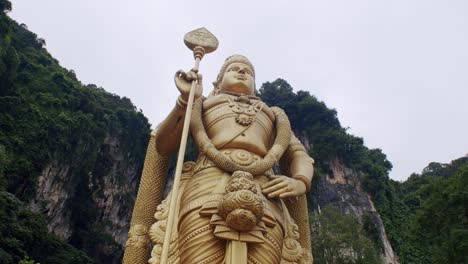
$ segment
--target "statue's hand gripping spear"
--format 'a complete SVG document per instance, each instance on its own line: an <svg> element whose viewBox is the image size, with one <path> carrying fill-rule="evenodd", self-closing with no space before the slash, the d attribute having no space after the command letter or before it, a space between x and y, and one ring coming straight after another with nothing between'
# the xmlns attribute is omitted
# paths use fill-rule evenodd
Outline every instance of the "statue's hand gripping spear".
<svg viewBox="0 0 468 264"><path fill-rule="evenodd" d="M166 229L163 246L161 257L161 264L167 264L171 237L175 214L175 205L179 192L180 180L183 166L190 121L192 112L193 103L197 86L199 80L193 76L191 76L192 82L187 102L187 106L178 155L173 185L171 193ZM197 75L199 68L199 63L205 54L215 51L217 48L219 43L215 36L205 28L201 28L187 33L184 37L184 42L188 48L192 50L195 60L195 64L191 71Z"/></svg>

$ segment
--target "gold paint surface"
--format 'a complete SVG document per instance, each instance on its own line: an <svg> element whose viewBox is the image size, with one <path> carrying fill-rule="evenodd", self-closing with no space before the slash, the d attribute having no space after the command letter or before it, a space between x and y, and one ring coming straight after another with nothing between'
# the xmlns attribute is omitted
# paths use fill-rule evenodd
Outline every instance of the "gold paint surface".
<svg viewBox="0 0 468 264"><path fill-rule="evenodd" d="M171 232L169 263L312 263L309 223L305 193L309 189L313 174L313 159L309 157L304 147L291 131L289 122L281 109L268 106L252 93L244 94L237 91L254 91L253 83L242 75L250 74L254 78L254 69L244 56L235 55L230 57L222 67L220 81L208 98L198 98L193 109L191 132L199 153L197 161L184 164L180 188L172 191L170 195L176 195L176 204L172 205L176 211L176 222L171 231L165 228L168 209L168 198L161 202L167 171L168 155L176 151L182 128L180 124L184 117L184 105L179 102L152 135L146 158L145 165L134 210L123 263L130 264L160 263L161 249L165 232ZM282 175L273 175L272 166L279 163ZM228 74L236 80L226 81L221 80ZM151 251L149 247L150 239L155 245ZM191 36L193 43L197 38L196 34ZM229 66L236 62L236 67Z"/></svg>
<svg viewBox="0 0 468 264"><path fill-rule="evenodd" d="M216 37L210 32L205 28L200 28L198 29L197 29L187 33L184 37L184 42L189 49L194 50L197 46L205 48L204 49L206 54L212 52L217 49L219 43Z"/></svg>

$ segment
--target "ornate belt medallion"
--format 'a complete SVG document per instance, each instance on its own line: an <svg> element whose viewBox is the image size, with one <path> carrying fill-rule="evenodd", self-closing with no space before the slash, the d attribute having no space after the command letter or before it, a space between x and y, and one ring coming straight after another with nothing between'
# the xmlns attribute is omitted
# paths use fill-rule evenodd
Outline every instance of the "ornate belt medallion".
<svg viewBox="0 0 468 264"><path fill-rule="evenodd" d="M234 162L238 164L243 166L247 166L252 164L259 159L256 157L251 153L245 150L241 149L235 149L237 150L232 150L226 151L223 153L227 156Z"/></svg>

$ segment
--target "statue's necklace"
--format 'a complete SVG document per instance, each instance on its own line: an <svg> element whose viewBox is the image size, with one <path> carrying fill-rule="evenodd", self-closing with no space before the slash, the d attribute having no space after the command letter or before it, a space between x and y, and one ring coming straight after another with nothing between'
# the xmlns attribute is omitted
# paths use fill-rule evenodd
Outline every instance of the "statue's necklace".
<svg viewBox="0 0 468 264"><path fill-rule="evenodd" d="M237 115L235 119L237 123L243 126L250 126L255 119L255 117L262 107L261 101L257 101L252 103L249 97L241 95L233 99L231 96L226 96L229 104L228 104L232 112L233 112Z"/></svg>
<svg viewBox="0 0 468 264"><path fill-rule="evenodd" d="M276 134L273 146L269 149L267 153L263 158L252 164L244 166L236 163L221 153L213 144L209 138L204 127L202 118L203 98L199 98L194 102L194 106L190 126L193 138L199 150L204 154L220 168L227 172L244 171L251 173L253 175L260 175L271 169L279 160L290 143L291 137L291 129L289 121L284 111L276 107L269 108L275 113L275 120Z"/></svg>

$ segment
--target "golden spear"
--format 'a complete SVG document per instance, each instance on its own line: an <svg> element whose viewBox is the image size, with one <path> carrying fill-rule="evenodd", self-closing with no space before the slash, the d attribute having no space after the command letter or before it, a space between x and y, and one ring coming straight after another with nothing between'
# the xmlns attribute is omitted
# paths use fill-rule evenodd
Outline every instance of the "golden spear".
<svg viewBox="0 0 468 264"><path fill-rule="evenodd" d="M179 195L178 190L179 192L180 181L184 159L189 129L189 125L191 117L194 98L196 87L198 80L192 80L183 127L180 146L179 148L175 174L170 198L168 218L166 224L166 229L161 257L161 264L167 264L168 261L169 249L176 207L174 206ZM198 73L199 67L199 63L205 54L215 51L217 48L219 43L215 36L205 28L201 28L190 32L184 36L184 42L188 48L192 50L195 60L195 64L191 71Z"/></svg>

